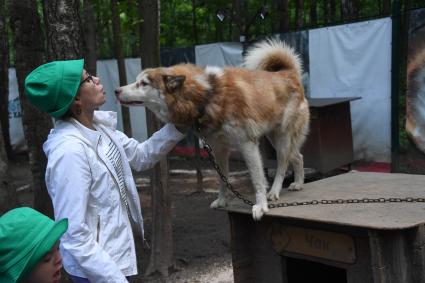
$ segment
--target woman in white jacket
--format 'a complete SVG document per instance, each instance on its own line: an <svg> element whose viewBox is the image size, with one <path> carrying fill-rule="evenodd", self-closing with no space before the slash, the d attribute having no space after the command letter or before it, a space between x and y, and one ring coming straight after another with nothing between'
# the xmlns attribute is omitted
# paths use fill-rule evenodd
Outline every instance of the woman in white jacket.
<svg viewBox="0 0 425 283"><path fill-rule="evenodd" d="M48 63L37 68L25 79L26 94L30 102L39 109L58 119L43 147L48 159L46 174L47 189L52 200L56 219L69 218L69 228L62 238L60 246L64 267L74 282L110 283L128 282L126 277L137 274L136 254L131 222L143 233L143 224L139 196L133 178L131 168L138 171L149 169L170 151L176 143L185 136L169 123L142 144L128 137L116 129L117 118L114 112L95 111L106 101L100 79L87 73L83 68L84 60L68 60Z"/></svg>

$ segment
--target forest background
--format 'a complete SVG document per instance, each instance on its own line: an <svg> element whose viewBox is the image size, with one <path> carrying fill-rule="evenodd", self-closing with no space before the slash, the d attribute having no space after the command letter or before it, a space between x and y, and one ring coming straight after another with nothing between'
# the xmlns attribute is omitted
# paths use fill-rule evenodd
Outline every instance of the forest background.
<svg viewBox="0 0 425 283"><path fill-rule="evenodd" d="M129 57L142 58L144 68L160 66L159 49L184 47L215 42L232 41L249 43L260 37L268 35L390 16L393 6L404 14L408 9L424 6L423 0L392 1L388 0L244 0L169 0L165 1L151 0L91 0L0 0L0 209L0 215L10 209L20 205L16 196L16 190L10 177L9 165L16 157L10 146L8 115L8 69L14 66L17 75L22 109L24 130L28 149L26 153L32 174L31 190L34 194L34 207L48 215L53 215L50 201L44 183L46 160L41 146L53 125L50 117L30 106L23 95L23 81L27 74L38 66L48 61L80 58L84 57L88 71L96 75L96 60L113 58L117 59L121 86L127 83L123 59ZM149 267L147 273L158 273L166 276L173 261L170 207L167 184L168 176L168 162L164 159L150 175L154 194L152 208L154 216L152 251ZM150 134L161 126L151 114L147 114L148 130ZM123 109L124 132L131 136L127 111ZM158 204L155 199L165 200ZM402 30L407 24L402 22Z"/></svg>

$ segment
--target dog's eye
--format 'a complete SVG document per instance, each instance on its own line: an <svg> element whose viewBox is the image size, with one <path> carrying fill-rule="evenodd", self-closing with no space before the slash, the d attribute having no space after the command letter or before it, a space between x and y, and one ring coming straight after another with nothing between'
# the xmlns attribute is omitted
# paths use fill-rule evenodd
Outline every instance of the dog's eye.
<svg viewBox="0 0 425 283"><path fill-rule="evenodd" d="M143 87L148 85L148 83L144 81L141 81L140 83L141 87L142 85Z"/></svg>

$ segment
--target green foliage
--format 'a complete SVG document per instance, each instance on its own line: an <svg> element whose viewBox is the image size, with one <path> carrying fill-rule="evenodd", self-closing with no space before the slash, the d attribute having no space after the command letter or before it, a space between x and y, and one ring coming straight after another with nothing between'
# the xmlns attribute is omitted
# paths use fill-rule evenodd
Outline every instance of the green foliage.
<svg viewBox="0 0 425 283"><path fill-rule="evenodd" d="M223 0L168 0L160 2L160 42L162 47L167 48L182 47L221 41L238 41L239 29L234 18L233 1ZM249 39L253 40L260 36L266 36L276 32L280 18L276 0L240 0L243 7L243 16L245 23L253 21L248 30ZM139 15L139 4L144 2L140 0L119 0L118 9L121 27L121 35L124 57L140 57L140 29L142 22ZM90 0L94 7L97 35L97 58L113 58L113 45L110 0ZM358 0L359 18L365 18L378 17L382 12L382 1ZM317 16L318 26L326 25L324 0L317 0ZM303 28L313 28L310 24L310 8L311 2L303 0ZM289 21L292 30L295 25L295 8L296 0L289 0ZM335 18L330 21L335 24L341 21L341 1L336 0ZM216 12L220 9L228 11L228 16L223 22L217 21ZM267 8L268 14L265 20L261 20L257 13L263 4ZM411 0L412 8L423 7L425 4L423 0ZM43 17L42 0L38 0L38 13ZM12 63L14 57L13 48L11 48L10 57Z"/></svg>

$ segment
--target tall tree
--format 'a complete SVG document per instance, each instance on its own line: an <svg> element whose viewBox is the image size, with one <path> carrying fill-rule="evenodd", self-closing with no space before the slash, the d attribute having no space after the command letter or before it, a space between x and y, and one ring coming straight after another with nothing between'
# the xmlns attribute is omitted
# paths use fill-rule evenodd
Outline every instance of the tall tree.
<svg viewBox="0 0 425 283"><path fill-rule="evenodd" d="M5 0L0 0L0 124L3 130L3 135L2 137L4 141L4 147L9 158L13 157L12 156L12 150L9 131L8 98L8 86L9 82L8 77L8 69L9 65L8 52L8 35L7 30L6 9Z"/></svg>
<svg viewBox="0 0 425 283"><path fill-rule="evenodd" d="M295 15L295 25L296 29L300 29L303 25L303 0L296 0Z"/></svg>
<svg viewBox="0 0 425 283"><path fill-rule="evenodd" d="M32 173L33 180L34 202L37 209L46 214L52 216L53 212L51 202L46 189L44 178L47 162L44 152L42 150L42 145L52 127L52 122L49 116L30 105L24 93L24 79L31 71L43 63L44 45L44 38L41 27L40 18L37 9L37 0L27 0L15 1L9 0L10 21L13 37L13 43L15 51L15 66L18 83L19 95L23 113L22 118L25 136L28 148L30 169Z"/></svg>
<svg viewBox="0 0 425 283"><path fill-rule="evenodd" d="M324 23L327 24L331 22L330 17L330 0L324 0L323 3L324 20Z"/></svg>
<svg viewBox="0 0 425 283"><path fill-rule="evenodd" d="M96 19L94 15L94 3L90 0L84 0L83 3L82 21L83 23L82 28L83 32L84 46L84 52L85 64L87 71L91 74L96 74L97 69L96 68L97 55L96 52L97 48L96 47Z"/></svg>
<svg viewBox="0 0 425 283"><path fill-rule="evenodd" d="M311 0L310 3L310 25L312 26L316 26L317 24L317 0Z"/></svg>
<svg viewBox="0 0 425 283"><path fill-rule="evenodd" d="M391 3L391 0L383 0L383 6L382 13L385 17L386 16L390 14Z"/></svg>
<svg viewBox="0 0 425 283"><path fill-rule="evenodd" d="M289 32L290 28L290 15L288 5L288 0L276 0L277 9L278 13L278 21L279 27L276 31L283 33L285 32Z"/></svg>
<svg viewBox="0 0 425 283"><path fill-rule="evenodd" d="M114 40L114 44L113 48L114 48L115 57L117 61L119 77L119 81L120 85L126 85L127 83L125 64L125 62L122 48L121 35L120 21L118 13L118 4L117 0L111 0L112 24L113 34ZM129 107L121 106L121 111L123 123L123 128L124 132L127 136L131 137L131 127Z"/></svg>
<svg viewBox="0 0 425 283"><path fill-rule="evenodd" d="M8 167L8 160L6 156L6 153L4 145L4 141L2 133L2 128L0 125L0 216L5 212L12 208L17 207L17 201L16 192L13 186L11 185Z"/></svg>
<svg viewBox="0 0 425 283"><path fill-rule="evenodd" d="M329 0L330 2L330 6L329 4L330 8L330 22L334 22L337 21L336 16L336 0Z"/></svg>
<svg viewBox="0 0 425 283"><path fill-rule="evenodd" d="M241 0L233 0L233 10L231 16L234 18L230 20L236 24L237 30L238 31L234 33L234 39L235 41L246 42L246 32L245 34L246 28L245 15L246 10L244 9L244 5L245 1Z"/></svg>
<svg viewBox="0 0 425 283"><path fill-rule="evenodd" d="M359 0L350 0L350 15L351 19L357 19L359 18L360 4L361 1Z"/></svg>
<svg viewBox="0 0 425 283"><path fill-rule="evenodd" d="M138 57L140 54L140 42L139 38L140 34L140 20L138 16L138 13L136 0L127 0L127 13L131 19L130 31L129 35L130 39L125 41L129 44L130 44L131 57Z"/></svg>
<svg viewBox="0 0 425 283"><path fill-rule="evenodd" d="M241 0L233 0L233 11L230 17L230 21L234 21L239 31L233 35L237 37L238 41L242 43L243 47L243 56L249 45L251 39L250 30L250 26L253 22L247 17L251 16L249 13L247 1Z"/></svg>
<svg viewBox="0 0 425 283"><path fill-rule="evenodd" d="M49 61L56 60L78 59L83 57L83 42L79 12L79 7L80 1L76 0L44 0L44 17L47 35L47 56Z"/></svg>
<svg viewBox="0 0 425 283"><path fill-rule="evenodd" d="M158 274L162 277L168 277L170 269L174 266L174 255L172 229L171 198L168 185L168 165L165 157L155 167L151 176L152 192L152 239L151 252L149 264L145 274L147 276ZM159 0L140 0L139 5L141 17L143 21L141 28L141 57L143 68L156 67L160 65L160 47L159 43L160 21L160 5ZM148 134L151 135L160 128L160 123L148 109L147 112L147 122Z"/></svg>
<svg viewBox="0 0 425 283"><path fill-rule="evenodd" d="M193 45L197 45L199 40L198 39L197 23L196 8L197 8L196 4L196 0L192 0L192 31Z"/></svg>
<svg viewBox="0 0 425 283"><path fill-rule="evenodd" d="M341 20L345 21L351 19L351 13L350 15L351 10L350 5L350 0L341 0Z"/></svg>

